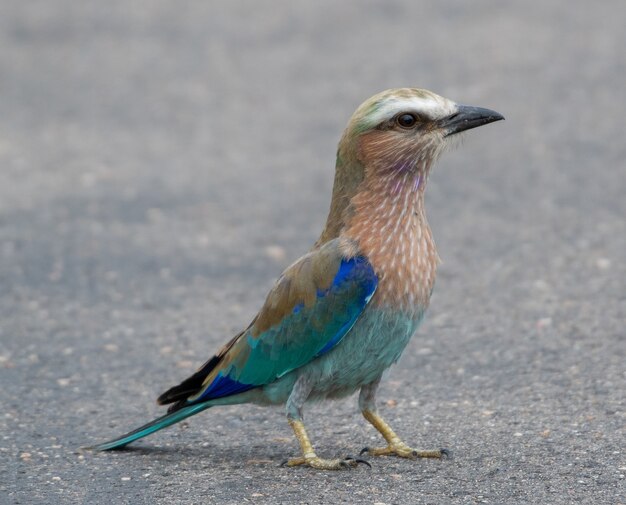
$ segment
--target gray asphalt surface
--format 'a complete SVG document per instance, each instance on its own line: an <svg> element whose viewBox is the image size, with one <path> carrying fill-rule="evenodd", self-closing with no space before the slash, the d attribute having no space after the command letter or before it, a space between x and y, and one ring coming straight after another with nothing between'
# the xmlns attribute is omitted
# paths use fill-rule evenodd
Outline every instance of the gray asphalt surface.
<svg viewBox="0 0 626 505"><path fill-rule="evenodd" d="M0 4L0 504L209 503L626 504L625 397L626 236L625 161L626 6L622 0L494 2L155 2L82 2L53 0ZM469 133L463 146L443 158L431 177L427 199L429 217L443 262L428 317L381 389L382 413L407 441L422 448L449 447L456 453L453 461L372 460L373 468L333 473L277 467L298 449L281 410L244 406L215 409L137 443L131 451L99 454L81 453L77 448L114 436L162 413L153 399L191 372L252 317L280 270L308 249L322 227L328 207L337 139L355 107L373 93L394 86L422 86L463 103L491 107L508 120ZM315 445L322 456L353 454L380 439L360 416L353 399L310 407L306 415Z"/></svg>

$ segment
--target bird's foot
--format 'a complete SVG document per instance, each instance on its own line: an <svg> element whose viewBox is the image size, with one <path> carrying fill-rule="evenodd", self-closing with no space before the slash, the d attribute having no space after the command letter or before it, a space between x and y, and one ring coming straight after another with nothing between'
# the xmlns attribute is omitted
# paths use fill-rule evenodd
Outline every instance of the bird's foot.
<svg viewBox="0 0 626 505"><path fill-rule="evenodd" d="M314 453L302 457L292 458L281 463L281 466L293 467L302 465L321 470L338 470L354 468L359 464L364 464L371 468L370 463L363 459L347 456L342 459L326 459L320 458Z"/></svg>
<svg viewBox="0 0 626 505"><path fill-rule="evenodd" d="M385 447L375 448L366 447L361 450L360 455L367 454L373 456L394 455L400 457L409 459L428 458L435 458L440 459L447 458L451 458L452 454L448 449L426 450L417 450L410 447L400 440L389 444Z"/></svg>

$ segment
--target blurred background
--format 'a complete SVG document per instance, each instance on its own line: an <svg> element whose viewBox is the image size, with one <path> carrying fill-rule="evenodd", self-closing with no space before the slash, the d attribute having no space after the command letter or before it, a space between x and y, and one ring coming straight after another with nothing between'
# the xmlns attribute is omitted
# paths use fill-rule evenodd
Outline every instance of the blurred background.
<svg viewBox="0 0 626 505"><path fill-rule="evenodd" d="M532 503L624 503L624 476L626 252L625 82L626 7L623 1L431 2L385 1L74 2L69 0L0 2L0 405L0 491L10 503L198 502L315 503ZM142 449L116 454L78 454L76 448L111 436L157 415L155 396L190 373L253 316L279 272L310 247L322 228L330 199L336 145L350 115L364 99L386 88L404 86L428 88L455 101L497 109L507 120L469 133L461 147L444 156L430 178L426 207L443 262L428 317L383 388L383 410L398 432L417 446L450 446L458 456L451 462L412 462L379 458L372 469L329 475L275 467L297 449L281 411L247 406L218 409L138 444ZM322 455L353 453L377 440L351 399L310 408L311 436Z"/></svg>

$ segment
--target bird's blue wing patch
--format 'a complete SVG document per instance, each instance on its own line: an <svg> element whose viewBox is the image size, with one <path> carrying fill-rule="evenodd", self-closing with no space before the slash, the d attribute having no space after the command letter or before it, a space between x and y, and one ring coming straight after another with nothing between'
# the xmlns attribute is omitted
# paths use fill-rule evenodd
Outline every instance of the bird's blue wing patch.
<svg viewBox="0 0 626 505"><path fill-rule="evenodd" d="M361 282L363 289L362 295L356 306L358 307L362 305L361 311L369 301L373 295L376 289L378 281L377 277L368 261L364 257L360 256L349 260L343 260L336 276L330 289L338 288L345 282ZM347 320L339 329L333 338L331 338L317 354L316 356L321 356L333 348L351 328L355 324L360 312Z"/></svg>
<svg viewBox="0 0 626 505"><path fill-rule="evenodd" d="M256 387L254 385L244 384L232 379L227 376L223 376L220 372L217 376L206 390L204 394L202 395L203 399L224 397L244 392Z"/></svg>

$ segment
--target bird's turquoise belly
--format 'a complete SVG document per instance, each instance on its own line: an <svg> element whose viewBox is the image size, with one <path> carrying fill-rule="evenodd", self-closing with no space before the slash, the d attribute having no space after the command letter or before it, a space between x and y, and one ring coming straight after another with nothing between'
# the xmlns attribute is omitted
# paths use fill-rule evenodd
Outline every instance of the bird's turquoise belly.
<svg viewBox="0 0 626 505"><path fill-rule="evenodd" d="M299 369L289 373L277 381L263 388L264 401L279 403L286 401L297 378L304 375L312 382L313 388L309 399L314 400L342 397L351 394L363 385L373 382L390 366L397 361L420 322L421 317L412 318L405 315L372 307L368 307L347 335L332 350Z"/></svg>

